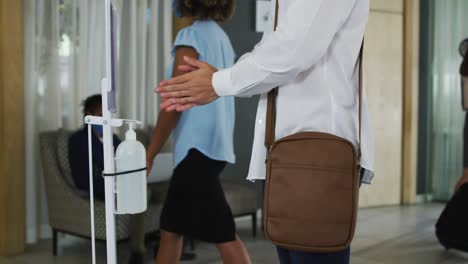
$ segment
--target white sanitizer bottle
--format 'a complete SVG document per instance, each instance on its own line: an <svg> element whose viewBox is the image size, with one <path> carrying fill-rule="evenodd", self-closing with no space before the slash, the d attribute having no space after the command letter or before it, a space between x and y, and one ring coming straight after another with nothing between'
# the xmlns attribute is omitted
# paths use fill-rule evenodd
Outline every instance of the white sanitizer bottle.
<svg viewBox="0 0 468 264"><path fill-rule="evenodd" d="M134 173L120 175L116 176L116 214L137 214L146 211L147 207L147 174L145 169ZM140 142L136 140L136 134L134 130L134 123L128 123L129 128L125 135L125 139L118 147L116 153L116 173L122 172L136 170L146 167L146 151L144 147Z"/></svg>

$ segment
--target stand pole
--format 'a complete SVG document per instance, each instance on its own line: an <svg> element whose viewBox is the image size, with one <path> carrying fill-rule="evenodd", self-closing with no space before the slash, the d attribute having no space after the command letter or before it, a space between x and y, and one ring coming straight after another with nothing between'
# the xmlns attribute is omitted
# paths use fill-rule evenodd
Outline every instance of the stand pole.
<svg viewBox="0 0 468 264"><path fill-rule="evenodd" d="M103 124L104 169L104 173L114 173L114 153L112 129L110 122L112 118L112 114L108 108L108 92L111 91L112 84L111 67L111 13L111 0L105 0L105 31L106 35L105 39L106 65L106 77L102 82L102 102ZM107 177L104 179L105 183L105 198L106 220L106 235L107 257L107 264L117 264L115 221L114 179L115 178Z"/></svg>
<svg viewBox="0 0 468 264"><path fill-rule="evenodd" d="M94 203L94 199L93 172L94 174L93 167L92 145L92 128L91 124L88 124L88 151L89 173L90 195L90 207L91 227L91 231L92 253L92 264L96 264L96 258L95 237L95 232Z"/></svg>

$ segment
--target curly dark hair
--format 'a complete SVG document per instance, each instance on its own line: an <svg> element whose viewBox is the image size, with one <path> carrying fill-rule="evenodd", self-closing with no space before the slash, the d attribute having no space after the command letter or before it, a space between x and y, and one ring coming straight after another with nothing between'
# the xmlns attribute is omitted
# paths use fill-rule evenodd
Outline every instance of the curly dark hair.
<svg viewBox="0 0 468 264"><path fill-rule="evenodd" d="M97 110L102 106L102 97L100 94L96 94L91 96L90 96L83 101L82 104L83 110L83 114L84 116Z"/></svg>
<svg viewBox="0 0 468 264"><path fill-rule="evenodd" d="M190 16L197 20L204 20L211 19L218 22L223 22L231 18L234 12L235 6L235 0L176 0L176 8L182 16Z"/></svg>

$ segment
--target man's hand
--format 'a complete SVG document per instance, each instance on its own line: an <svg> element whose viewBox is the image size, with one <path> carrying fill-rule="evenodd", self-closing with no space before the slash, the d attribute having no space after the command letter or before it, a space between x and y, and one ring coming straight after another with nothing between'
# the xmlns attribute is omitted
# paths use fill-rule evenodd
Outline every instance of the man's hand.
<svg viewBox="0 0 468 264"><path fill-rule="evenodd" d="M219 97L216 93L212 85L212 76L218 70L209 64L208 64L189 57L183 57L187 65L179 66L179 70L190 72L183 75L161 82L159 87L156 87L154 91L160 94L163 99L161 106L161 109L168 111L173 111L175 110L181 112L189 109L195 106L207 104L215 100Z"/></svg>

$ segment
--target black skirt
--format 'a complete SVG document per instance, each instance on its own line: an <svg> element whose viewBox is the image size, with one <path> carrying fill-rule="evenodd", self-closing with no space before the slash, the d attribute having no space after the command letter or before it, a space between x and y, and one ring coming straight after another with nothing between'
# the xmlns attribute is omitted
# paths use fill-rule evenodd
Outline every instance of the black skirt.
<svg viewBox="0 0 468 264"><path fill-rule="evenodd" d="M468 110L465 115L464 136L463 139L464 142L463 147L463 162L464 168L468 168Z"/></svg>
<svg viewBox="0 0 468 264"><path fill-rule="evenodd" d="M235 225L231 210L225 198L224 192L221 185L219 176L227 162L213 160L207 157L195 149L191 149L186 157L175 169L171 178L168 192L161 215L161 228L162 230L186 236L194 239L217 244L236 240L235 229Z"/></svg>

